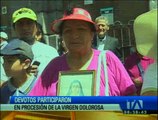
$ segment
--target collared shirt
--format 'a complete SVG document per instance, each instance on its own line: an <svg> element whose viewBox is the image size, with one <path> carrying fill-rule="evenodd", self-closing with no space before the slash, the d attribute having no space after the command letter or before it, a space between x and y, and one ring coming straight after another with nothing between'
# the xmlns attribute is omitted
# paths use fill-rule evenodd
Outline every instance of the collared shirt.
<svg viewBox="0 0 158 120"><path fill-rule="evenodd" d="M105 47L104 43L106 39L106 35L103 39L99 39L97 35L97 41L98 39L97 44L97 49L100 50L104 50L104 45Z"/></svg>
<svg viewBox="0 0 158 120"><path fill-rule="evenodd" d="M20 90L20 93L24 94L22 95L27 95L29 91L30 91L34 84L36 77L35 78L33 74L22 86L17 89L19 92ZM17 94L17 96L18 96L18 95Z"/></svg>
<svg viewBox="0 0 158 120"><path fill-rule="evenodd" d="M0 101L1 99L0 103L9 103L10 97L13 96L24 96L28 94L28 93L32 88L36 80L36 77L34 77L33 73L30 77L21 87L17 88L16 87L12 85L11 81L10 80L12 79L9 79L7 83L3 86L0 88L1 92L1 97Z"/></svg>
<svg viewBox="0 0 158 120"><path fill-rule="evenodd" d="M92 51L92 54L90 58L80 69L81 70L86 70L90 64L91 60L92 60L93 56L94 53Z"/></svg>

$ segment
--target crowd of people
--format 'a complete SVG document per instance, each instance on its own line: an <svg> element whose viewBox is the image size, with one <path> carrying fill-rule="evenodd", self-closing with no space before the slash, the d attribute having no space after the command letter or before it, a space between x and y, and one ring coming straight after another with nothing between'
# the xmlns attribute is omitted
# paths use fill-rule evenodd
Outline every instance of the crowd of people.
<svg viewBox="0 0 158 120"><path fill-rule="evenodd" d="M156 76L157 54L155 51L157 51L156 34L157 36L156 20L157 10L150 11L138 16L134 22L134 29L136 40L136 52L129 56L126 60L124 65L121 61L120 47L118 39L108 36L107 32L109 29L109 24L107 18L103 16L96 17L95 22L93 22L91 16L87 10L80 8L73 8L65 10L63 17L53 22L51 26L52 31L60 36L60 51L58 51L54 48L46 44L43 37L44 33L42 27L38 22L36 13L29 8L20 8L13 13L12 20L13 28L16 34L17 39L11 39L7 43L8 35L4 32L0 32L1 48L1 75L1 88L0 86L1 94L1 98L0 103L9 103L10 96L28 95L31 96L56 96L58 91L57 87L58 87L60 77L59 74L62 71L69 71L94 70L96 74L95 80L96 82L95 86L96 96L111 96L156 95L157 90L155 85L157 77L152 78L151 75L153 72ZM81 92L80 96L83 96L84 91ZM146 34L145 30L149 30L148 34ZM154 84L148 85L149 81Z"/></svg>

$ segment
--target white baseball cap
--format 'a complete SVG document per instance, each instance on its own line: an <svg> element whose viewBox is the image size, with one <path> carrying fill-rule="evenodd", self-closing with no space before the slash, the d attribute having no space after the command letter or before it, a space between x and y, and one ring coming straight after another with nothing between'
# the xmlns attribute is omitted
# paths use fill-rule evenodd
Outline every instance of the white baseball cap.
<svg viewBox="0 0 158 120"><path fill-rule="evenodd" d="M8 39L8 35L4 32L0 32L0 38L6 39L7 40Z"/></svg>

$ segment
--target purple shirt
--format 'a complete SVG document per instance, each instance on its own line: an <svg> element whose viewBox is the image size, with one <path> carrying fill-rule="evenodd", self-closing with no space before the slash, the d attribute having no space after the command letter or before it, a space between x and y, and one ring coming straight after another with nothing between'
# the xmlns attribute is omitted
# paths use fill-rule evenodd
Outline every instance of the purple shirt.
<svg viewBox="0 0 158 120"><path fill-rule="evenodd" d="M140 60L140 63L142 67L143 70L145 71L148 67L150 64L154 63L154 60L148 57L145 57L145 56L140 59L139 55L136 53L134 53L132 54L126 58L125 63L124 65L132 80L137 79L135 78L139 78L140 83L143 83L143 80L141 74L137 65L137 64ZM138 85L135 83L137 90L137 94L140 95L140 91L141 91L142 84L138 84Z"/></svg>
<svg viewBox="0 0 158 120"><path fill-rule="evenodd" d="M108 51L107 51L106 55L107 63L108 74L109 90L109 95L112 96L119 96L130 95L135 93L136 89L133 83L123 65L120 61L112 52ZM67 63L66 56L67 55L63 55L52 60L46 68L35 84L34 88L32 90L29 94L29 95L34 96L56 96L57 94L57 89L58 77L59 71L66 71L70 70L70 69ZM97 70L98 64L98 58L100 51L98 50L93 50L94 55L93 53L92 59L87 69L88 70ZM100 96L104 96L105 94L105 86L104 75L103 66L101 70L100 91Z"/></svg>

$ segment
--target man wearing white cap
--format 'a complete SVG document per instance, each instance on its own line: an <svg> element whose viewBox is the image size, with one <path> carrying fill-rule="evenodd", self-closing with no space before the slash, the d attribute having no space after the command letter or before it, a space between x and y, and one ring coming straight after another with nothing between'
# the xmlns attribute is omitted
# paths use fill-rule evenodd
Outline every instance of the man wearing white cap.
<svg viewBox="0 0 158 120"><path fill-rule="evenodd" d="M144 80L141 92L142 95L149 95L149 96L153 95L157 95L157 14L158 10L156 9L155 9L148 12L142 14L138 16L134 22L134 30L136 41L136 46L139 53L145 56L151 57L151 58L155 59L156 62L150 65L146 71L145 72L144 76Z"/></svg>

